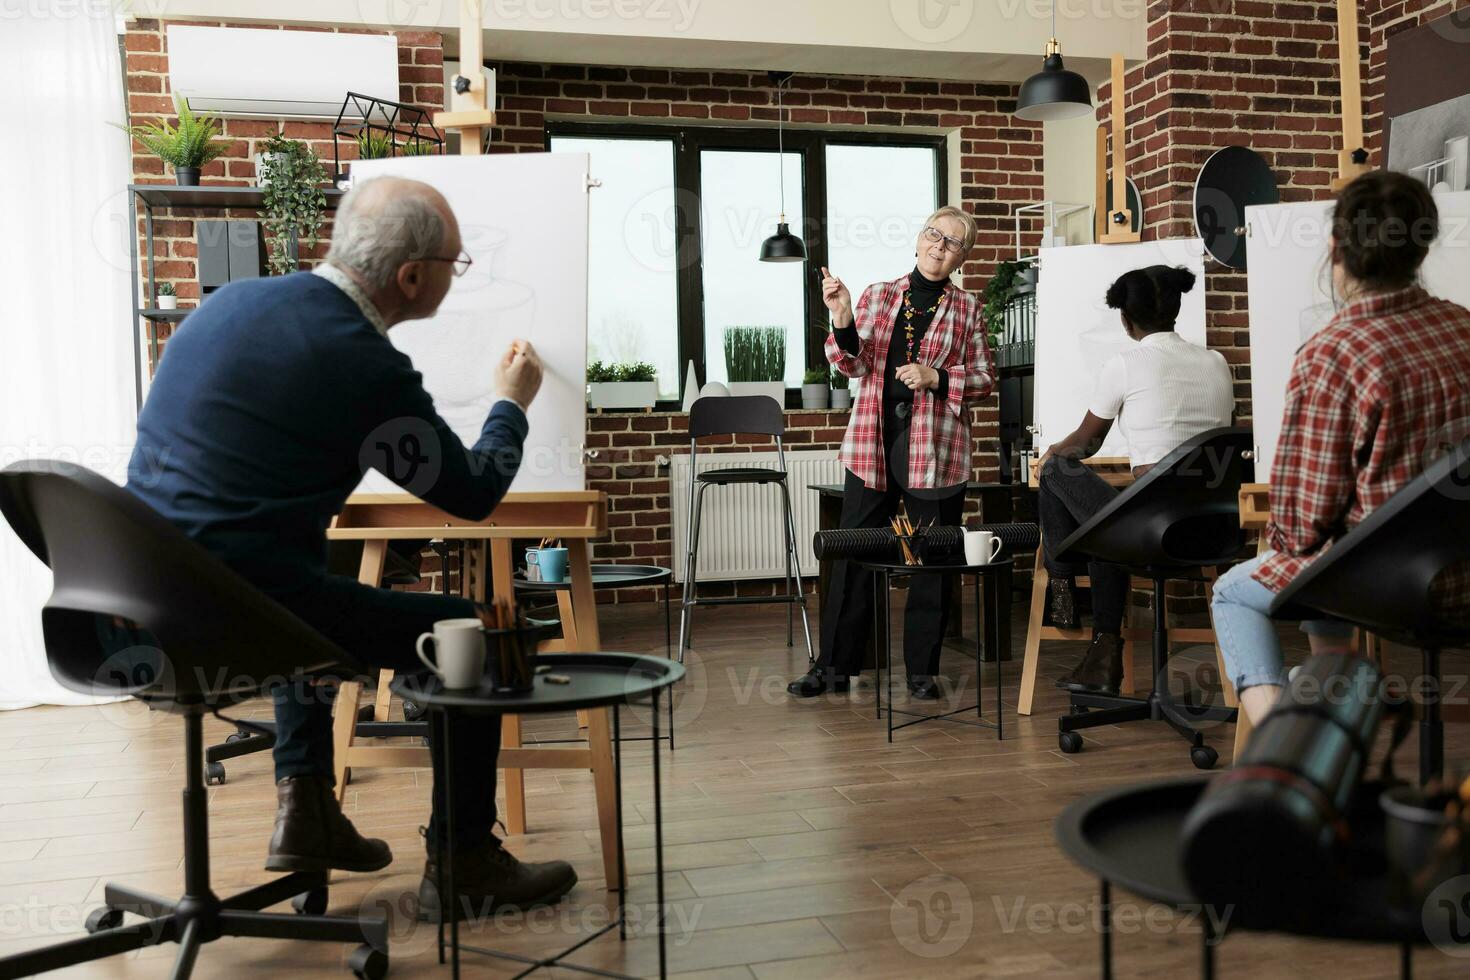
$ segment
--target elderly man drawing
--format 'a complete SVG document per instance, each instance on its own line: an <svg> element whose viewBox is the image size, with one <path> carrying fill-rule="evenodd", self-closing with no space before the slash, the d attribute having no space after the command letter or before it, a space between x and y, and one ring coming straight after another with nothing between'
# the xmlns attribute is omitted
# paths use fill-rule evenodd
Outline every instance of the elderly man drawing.
<svg viewBox="0 0 1470 980"><path fill-rule="evenodd" d="M506 493L520 462L528 407L540 387L542 366L531 345L519 340L495 363L483 365L499 394L474 445L467 448L439 416L412 363L386 339L395 324L432 315L468 262L454 215L441 194L420 182L383 177L361 184L342 200L327 261L313 272L233 283L210 297L169 342L140 419L128 488L207 549L363 663L403 671L418 670L413 641L437 620L474 616L473 603L457 597L378 590L326 572L325 528L369 467L443 510L474 520L486 516ZM300 685L275 691L278 810L266 866L270 870L379 870L392 861L387 843L362 837L342 813L332 791L331 704L316 688ZM457 719L448 765L455 774L456 881L470 908L523 907L553 901L572 889L577 876L567 863L523 864L506 852L492 833L499 717ZM422 912L437 917L436 869L428 864L420 891ZM445 812L437 786L427 834L431 852Z"/></svg>

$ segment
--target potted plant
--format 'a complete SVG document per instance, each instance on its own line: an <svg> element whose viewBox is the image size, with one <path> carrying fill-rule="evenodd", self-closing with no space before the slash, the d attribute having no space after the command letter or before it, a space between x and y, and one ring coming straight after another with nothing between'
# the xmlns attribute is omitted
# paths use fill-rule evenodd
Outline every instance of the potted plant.
<svg viewBox="0 0 1470 980"><path fill-rule="evenodd" d="M221 127L212 116L194 116L186 99L175 99L178 116L177 126L171 125L168 120L142 125L121 127L149 151L174 168L176 183L181 186L198 186L201 168L227 151L228 144L217 139L221 134Z"/></svg>
<svg viewBox="0 0 1470 980"><path fill-rule="evenodd" d="M829 395L828 372L825 368L813 368L804 373L801 394L801 404L804 409L812 409L823 410L828 407Z"/></svg>
<svg viewBox="0 0 1470 980"><path fill-rule="evenodd" d="M297 243L303 241L309 246L314 246L325 215L325 197L321 185L327 178L320 159L307 144L278 135L266 140L260 158L260 183L263 190L262 222L269 240L269 266L271 274L282 275L295 271L297 264Z"/></svg>
<svg viewBox="0 0 1470 980"><path fill-rule="evenodd" d="M175 287L171 282L163 282L157 285L155 300L157 310L177 310L177 299Z"/></svg>
<svg viewBox="0 0 1470 980"><path fill-rule="evenodd" d="M730 394L737 395L767 394L784 407L785 401L785 383L786 331L784 327L766 326L734 326L725 328L723 337Z"/></svg>
<svg viewBox="0 0 1470 980"><path fill-rule="evenodd" d="M435 155L441 153L441 144L425 140L416 139L404 144L401 148L401 156L420 156Z"/></svg>
<svg viewBox="0 0 1470 980"><path fill-rule="evenodd" d="M1002 261L997 266L994 273L982 292L982 314L986 327L989 343L998 368L1010 365L1010 351L1003 349L1005 311L1016 290L1023 283L1022 274L1028 267L1026 263L1013 261Z"/></svg>
<svg viewBox="0 0 1470 980"><path fill-rule="evenodd" d="M393 154L394 146L391 134L366 128L359 131L356 137L356 142L358 153L358 159L366 160L387 158Z"/></svg>
<svg viewBox="0 0 1470 980"><path fill-rule="evenodd" d="M831 375L831 408L835 410L851 410L851 393L849 388L850 378L834 370Z"/></svg>
<svg viewBox="0 0 1470 980"><path fill-rule="evenodd" d="M598 410L651 410L657 399L656 371L653 365L643 362L624 364L605 365L599 360L588 365L587 372L589 406Z"/></svg>

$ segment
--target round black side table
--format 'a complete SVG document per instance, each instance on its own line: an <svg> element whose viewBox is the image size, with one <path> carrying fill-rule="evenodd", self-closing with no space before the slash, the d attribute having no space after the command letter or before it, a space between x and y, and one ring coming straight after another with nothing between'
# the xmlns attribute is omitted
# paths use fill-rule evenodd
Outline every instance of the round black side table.
<svg viewBox="0 0 1470 980"><path fill-rule="evenodd" d="M591 564L590 569L594 589L614 589L662 585L665 620L666 648L665 657L672 657L670 598L671 569L662 566L633 564ZM517 575L513 580L513 587L517 592L540 593L551 593L568 590L571 585L569 578L559 582L532 581ZM668 699L668 733L666 737L671 751L674 747L674 697ZM629 736L628 741L641 741L649 736Z"/></svg>
<svg viewBox="0 0 1470 980"><path fill-rule="evenodd" d="M446 689L435 674L400 675L390 683L394 693L413 698L427 710L434 738L443 740L438 760L450 757L447 717L451 712L539 714L605 707L612 709L618 863L618 907L615 919L556 955L539 959L473 946L460 946L459 937L458 895L454 880L453 778L445 766L436 761L433 774L436 785L442 786L445 809L445 832L436 835L436 861L441 910L449 910L449 939L445 943L445 914L440 915L438 939L440 963L448 946L454 980L458 980L461 949L528 965L518 977L549 966L608 977L635 978L567 963L562 959L616 927L621 939L626 939L625 905L627 888L622 811L620 705L646 701L651 705L656 900L660 979L667 976L666 937L662 922L665 913L659 727L659 701L664 690L684 677L684 667L675 661L642 655L615 653L561 653L548 656L549 666L538 667L532 691L519 695L498 695L485 682L480 688ZM547 675L567 677L568 683L553 684Z"/></svg>
<svg viewBox="0 0 1470 980"><path fill-rule="evenodd" d="M883 697L885 682L888 688L888 740L892 743L894 731L927 721L939 721L994 729L999 740L1003 739L1002 677L1004 661L1010 660L1010 632L1012 559L1003 559L984 565L937 562L921 565L855 560L856 565L873 572L874 604L874 635L880 648L882 676L875 688L876 717L883 717ZM976 649L977 695L975 704L940 713L927 713L896 709L892 695L892 680L889 599L893 579L934 574L973 575L976 579L975 602L976 623L984 622L984 636L977 635ZM994 657L996 718L993 723L983 718L981 661ZM977 714L974 720L955 717L972 709ZM914 719L894 726L894 714Z"/></svg>

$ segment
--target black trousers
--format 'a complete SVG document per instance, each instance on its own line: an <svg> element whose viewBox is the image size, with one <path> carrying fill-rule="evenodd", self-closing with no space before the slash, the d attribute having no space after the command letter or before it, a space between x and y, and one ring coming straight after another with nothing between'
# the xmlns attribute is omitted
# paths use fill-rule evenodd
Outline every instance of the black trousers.
<svg viewBox="0 0 1470 980"><path fill-rule="evenodd" d="M273 596L282 604L365 665L407 673L421 673L425 670L414 649L419 634L432 631L437 620L474 617L475 605L462 597L377 589L342 576L329 576L321 586L307 591ZM472 848L488 840L496 818L495 795L497 760L501 729L500 716L456 712L450 717L453 758L441 760L441 746L431 737L429 745L437 766L442 760L455 774L455 848ZM297 775L333 776L332 708L334 689L326 685L294 684L277 687L273 695L278 732L273 753L276 779ZM433 853L438 815L444 812L439 786L435 785L428 846Z"/></svg>
<svg viewBox="0 0 1470 980"><path fill-rule="evenodd" d="M873 626L873 574L844 559L833 562L825 606L821 618L821 650L817 664L840 675L855 675L861 672L861 659ZM933 523L943 526L958 526L962 520L965 486L915 492L900 489L890 473L887 490L879 491L866 487L861 479L848 471L845 478L840 528L888 528L889 518L897 514L901 502L915 525ZM904 617L904 659L909 677L931 677L937 672L949 609L946 576L924 575L910 578Z"/></svg>
<svg viewBox="0 0 1470 980"><path fill-rule="evenodd" d="M1057 548L1073 533L1115 499L1119 491L1105 482L1093 469L1076 460L1053 456L1044 465L1039 475L1038 515L1042 533L1044 565L1052 577L1073 578L1085 568L1091 584L1094 633L1120 635L1131 577L1122 566L1092 560L1081 566L1059 561Z"/></svg>

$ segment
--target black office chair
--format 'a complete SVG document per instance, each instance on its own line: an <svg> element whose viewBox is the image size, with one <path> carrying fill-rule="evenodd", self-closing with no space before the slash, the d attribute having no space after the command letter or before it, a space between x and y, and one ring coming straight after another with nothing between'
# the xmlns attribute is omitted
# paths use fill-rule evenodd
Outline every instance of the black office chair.
<svg viewBox="0 0 1470 980"><path fill-rule="evenodd" d="M172 977L188 978L201 945L227 935L360 944L347 960L357 977L379 980L388 972L387 924L380 913L361 912L351 917L326 917L327 875L295 872L221 900L211 889L202 730L202 717L261 695L260 680L322 673L356 673L345 653L219 562L126 490L81 467L60 462L24 461L0 470L0 510L26 545L54 571L53 593L40 614L52 676L67 689L94 696L128 695L184 717L186 786L183 793L184 896L174 901L109 882L104 904L86 919L89 936L0 959L0 976L27 976L166 942L181 944ZM292 899L298 914L259 911ZM125 911L142 916L144 921L123 925Z"/></svg>
<svg viewBox="0 0 1470 980"><path fill-rule="evenodd" d="M688 534L678 656L682 664L692 628L692 610L694 606L763 603L786 603L800 607L809 664L814 660L800 569L795 528L782 445L784 419L781 404L767 395L698 398L691 407L689 422L690 446L690 480ZM786 593L770 596L697 597L697 554L704 492L711 486L727 486L739 484L773 484L780 490L784 519L786 567L785 571ZM727 434L760 434L774 437L781 469L762 467L735 467L696 471L697 440L701 437ZM788 647L793 645L792 611L788 605Z"/></svg>
<svg viewBox="0 0 1470 980"><path fill-rule="evenodd" d="M1440 701L1440 653L1444 648L1470 646L1470 610L1448 608L1435 601L1436 580L1470 579L1470 443L1469 439L1427 467L1425 471L1338 540L1278 594L1269 611L1273 618L1295 620L1324 616L1348 622L1383 637L1421 650L1424 690L1419 732L1421 783L1441 774L1443 766L1443 726Z"/></svg>
<svg viewBox="0 0 1470 980"><path fill-rule="evenodd" d="M1125 566L1132 575L1149 579L1153 583L1152 688L1147 698L1073 692L1070 714L1059 718L1059 746L1066 753L1082 749L1081 729L1140 720L1163 720L1191 743L1191 760L1200 769L1212 769L1219 755L1190 723L1191 719L1234 720L1235 710L1190 702L1178 703L1158 684L1164 678L1169 651L1164 589L1168 581L1196 578L1198 570L1237 559L1245 543L1239 521L1238 488L1251 477L1253 467L1246 454L1252 450L1251 429L1230 427L1205 432L1175 449L1060 545L1061 560L1077 563L1091 558Z"/></svg>

